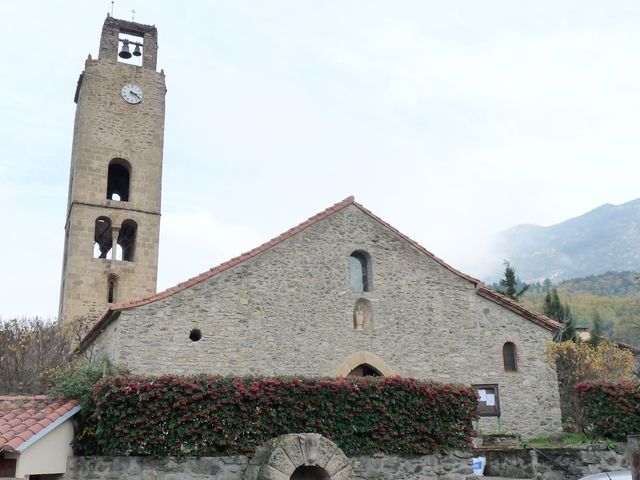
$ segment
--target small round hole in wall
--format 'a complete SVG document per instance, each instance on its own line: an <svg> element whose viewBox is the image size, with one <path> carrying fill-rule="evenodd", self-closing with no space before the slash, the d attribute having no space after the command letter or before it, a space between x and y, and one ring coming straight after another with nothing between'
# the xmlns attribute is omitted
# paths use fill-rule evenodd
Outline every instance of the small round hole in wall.
<svg viewBox="0 0 640 480"><path fill-rule="evenodd" d="M189 335L189 338L190 340L195 342L200 340L202 336L200 329L195 328L193 329L192 329Z"/></svg>

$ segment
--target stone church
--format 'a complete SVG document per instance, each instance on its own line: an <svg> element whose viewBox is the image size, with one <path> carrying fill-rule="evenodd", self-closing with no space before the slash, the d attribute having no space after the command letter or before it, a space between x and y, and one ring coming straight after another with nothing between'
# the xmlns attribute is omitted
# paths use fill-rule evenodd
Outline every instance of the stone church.
<svg viewBox="0 0 640 480"><path fill-rule="evenodd" d="M95 358L102 355L134 372L154 374L289 375L326 376L400 375L443 382L472 384L478 392L481 417L478 428L484 432L513 432L529 437L561 431L556 373L541 357L559 325L486 288L481 282L453 268L349 197L257 248L158 294L156 288L165 89L163 72L156 72L157 30L153 27L107 17L103 28L98 59L89 58L78 83L60 310L61 321L67 324L81 318L94 320L78 350Z"/></svg>

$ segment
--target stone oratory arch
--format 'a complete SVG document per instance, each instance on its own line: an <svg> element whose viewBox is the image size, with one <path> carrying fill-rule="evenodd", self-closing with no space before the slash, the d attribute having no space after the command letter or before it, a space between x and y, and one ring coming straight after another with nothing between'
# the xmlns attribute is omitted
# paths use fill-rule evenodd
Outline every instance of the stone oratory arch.
<svg viewBox="0 0 640 480"><path fill-rule="evenodd" d="M336 376L341 377L345 377L356 368L362 365L367 365L380 372L381 375L386 377L395 375L394 372L384 361L374 354L369 352L357 352L344 359L338 366L336 372Z"/></svg>
<svg viewBox="0 0 640 480"><path fill-rule="evenodd" d="M331 441L316 433L301 433L299 434L287 434L270 440L258 448L254 456L250 461L244 476L244 480L350 480L352 476L352 470L350 461L341 450Z"/></svg>

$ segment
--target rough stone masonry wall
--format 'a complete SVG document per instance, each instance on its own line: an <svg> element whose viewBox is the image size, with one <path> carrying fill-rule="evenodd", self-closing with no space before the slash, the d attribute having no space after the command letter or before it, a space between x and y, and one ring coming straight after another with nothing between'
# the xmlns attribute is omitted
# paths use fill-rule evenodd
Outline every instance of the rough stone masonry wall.
<svg viewBox="0 0 640 480"><path fill-rule="evenodd" d="M248 465L248 459L242 455L237 457L215 457L176 459L168 458L155 459L148 457L70 457L64 480L111 480L115 478L123 480L200 480L208 479L225 480L242 480ZM445 456L435 455L407 458L383 455L372 457L361 456L352 458L353 480L404 480L409 479L422 480L440 478L448 480L464 480L472 474L470 453L459 453Z"/></svg>
<svg viewBox="0 0 640 480"><path fill-rule="evenodd" d="M96 346L111 355L111 360L142 374L171 374L276 375L337 376L365 361L385 373L450 383L478 384L499 383L502 430L521 434L523 438L550 434L561 430L556 372L544 362L542 354L551 339L551 332L476 294L473 284L448 270L352 204L263 253L190 288L149 304L122 312L120 317L96 340ZM372 291L357 293L350 288L349 257L354 250L365 250L372 258ZM370 301L373 312L373 329L354 330L353 307L360 297ZM518 372L505 372L501 349L506 341L517 345ZM495 418L483 418L478 425L484 433L495 433L500 427ZM188 337L194 327L202 331L201 341L193 342Z"/></svg>
<svg viewBox="0 0 640 480"><path fill-rule="evenodd" d="M77 101L70 174L70 181L61 291L61 305L59 317L65 323L84 316L93 321L101 316L108 308L107 287L110 276L117 279L115 302L141 298L155 293L156 287L161 199L165 97L166 90L164 74L155 71L155 58L144 68L117 62L117 30L111 32L111 56L87 61ZM102 216L108 217L115 230L126 220L133 220L138 225L133 262L93 258L95 220ZM108 165L114 159L123 159L131 165L129 201L107 200ZM144 97L138 105L127 104L121 97L121 88L129 82L141 87ZM114 20L108 19L105 25L113 27ZM155 39L147 35L150 43L155 45ZM145 59L149 53L145 47ZM156 48L149 44L150 51Z"/></svg>
<svg viewBox="0 0 640 480"><path fill-rule="evenodd" d="M593 473L619 470L628 468L624 455L624 445L619 445L613 450L602 447L592 447L585 449L543 449L540 453L523 449L495 451L481 453L455 452L449 455L433 455L413 457L401 457L382 455L352 457L353 480L469 480L477 478L472 474L471 461L472 456L486 455L488 464L484 475L545 480L573 480ZM70 457L67 470L64 480L112 480L116 478L124 480L203 480L207 479L226 480L242 480L249 461L243 456L233 457L212 457L177 459L173 458L127 457Z"/></svg>
<svg viewBox="0 0 640 480"><path fill-rule="evenodd" d="M625 444L617 443L613 449L600 445L595 445L584 448L560 448L495 450L484 453L487 459L486 475L503 477L520 478L533 478L545 480L571 480L595 473L628 469L629 465L625 455Z"/></svg>

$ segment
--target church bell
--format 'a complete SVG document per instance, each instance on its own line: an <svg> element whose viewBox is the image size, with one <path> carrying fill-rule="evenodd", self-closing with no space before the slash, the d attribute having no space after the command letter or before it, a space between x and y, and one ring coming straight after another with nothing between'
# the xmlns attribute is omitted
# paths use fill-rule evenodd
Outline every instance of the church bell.
<svg viewBox="0 0 640 480"><path fill-rule="evenodd" d="M142 55L140 48L140 45L136 44L133 54L133 56L134 56L138 57Z"/></svg>
<svg viewBox="0 0 640 480"><path fill-rule="evenodd" d="M122 49L119 54L119 57L124 59L128 59L132 57L132 55L129 50L129 41L127 40L123 40L123 45ZM137 45L135 49L138 49Z"/></svg>

